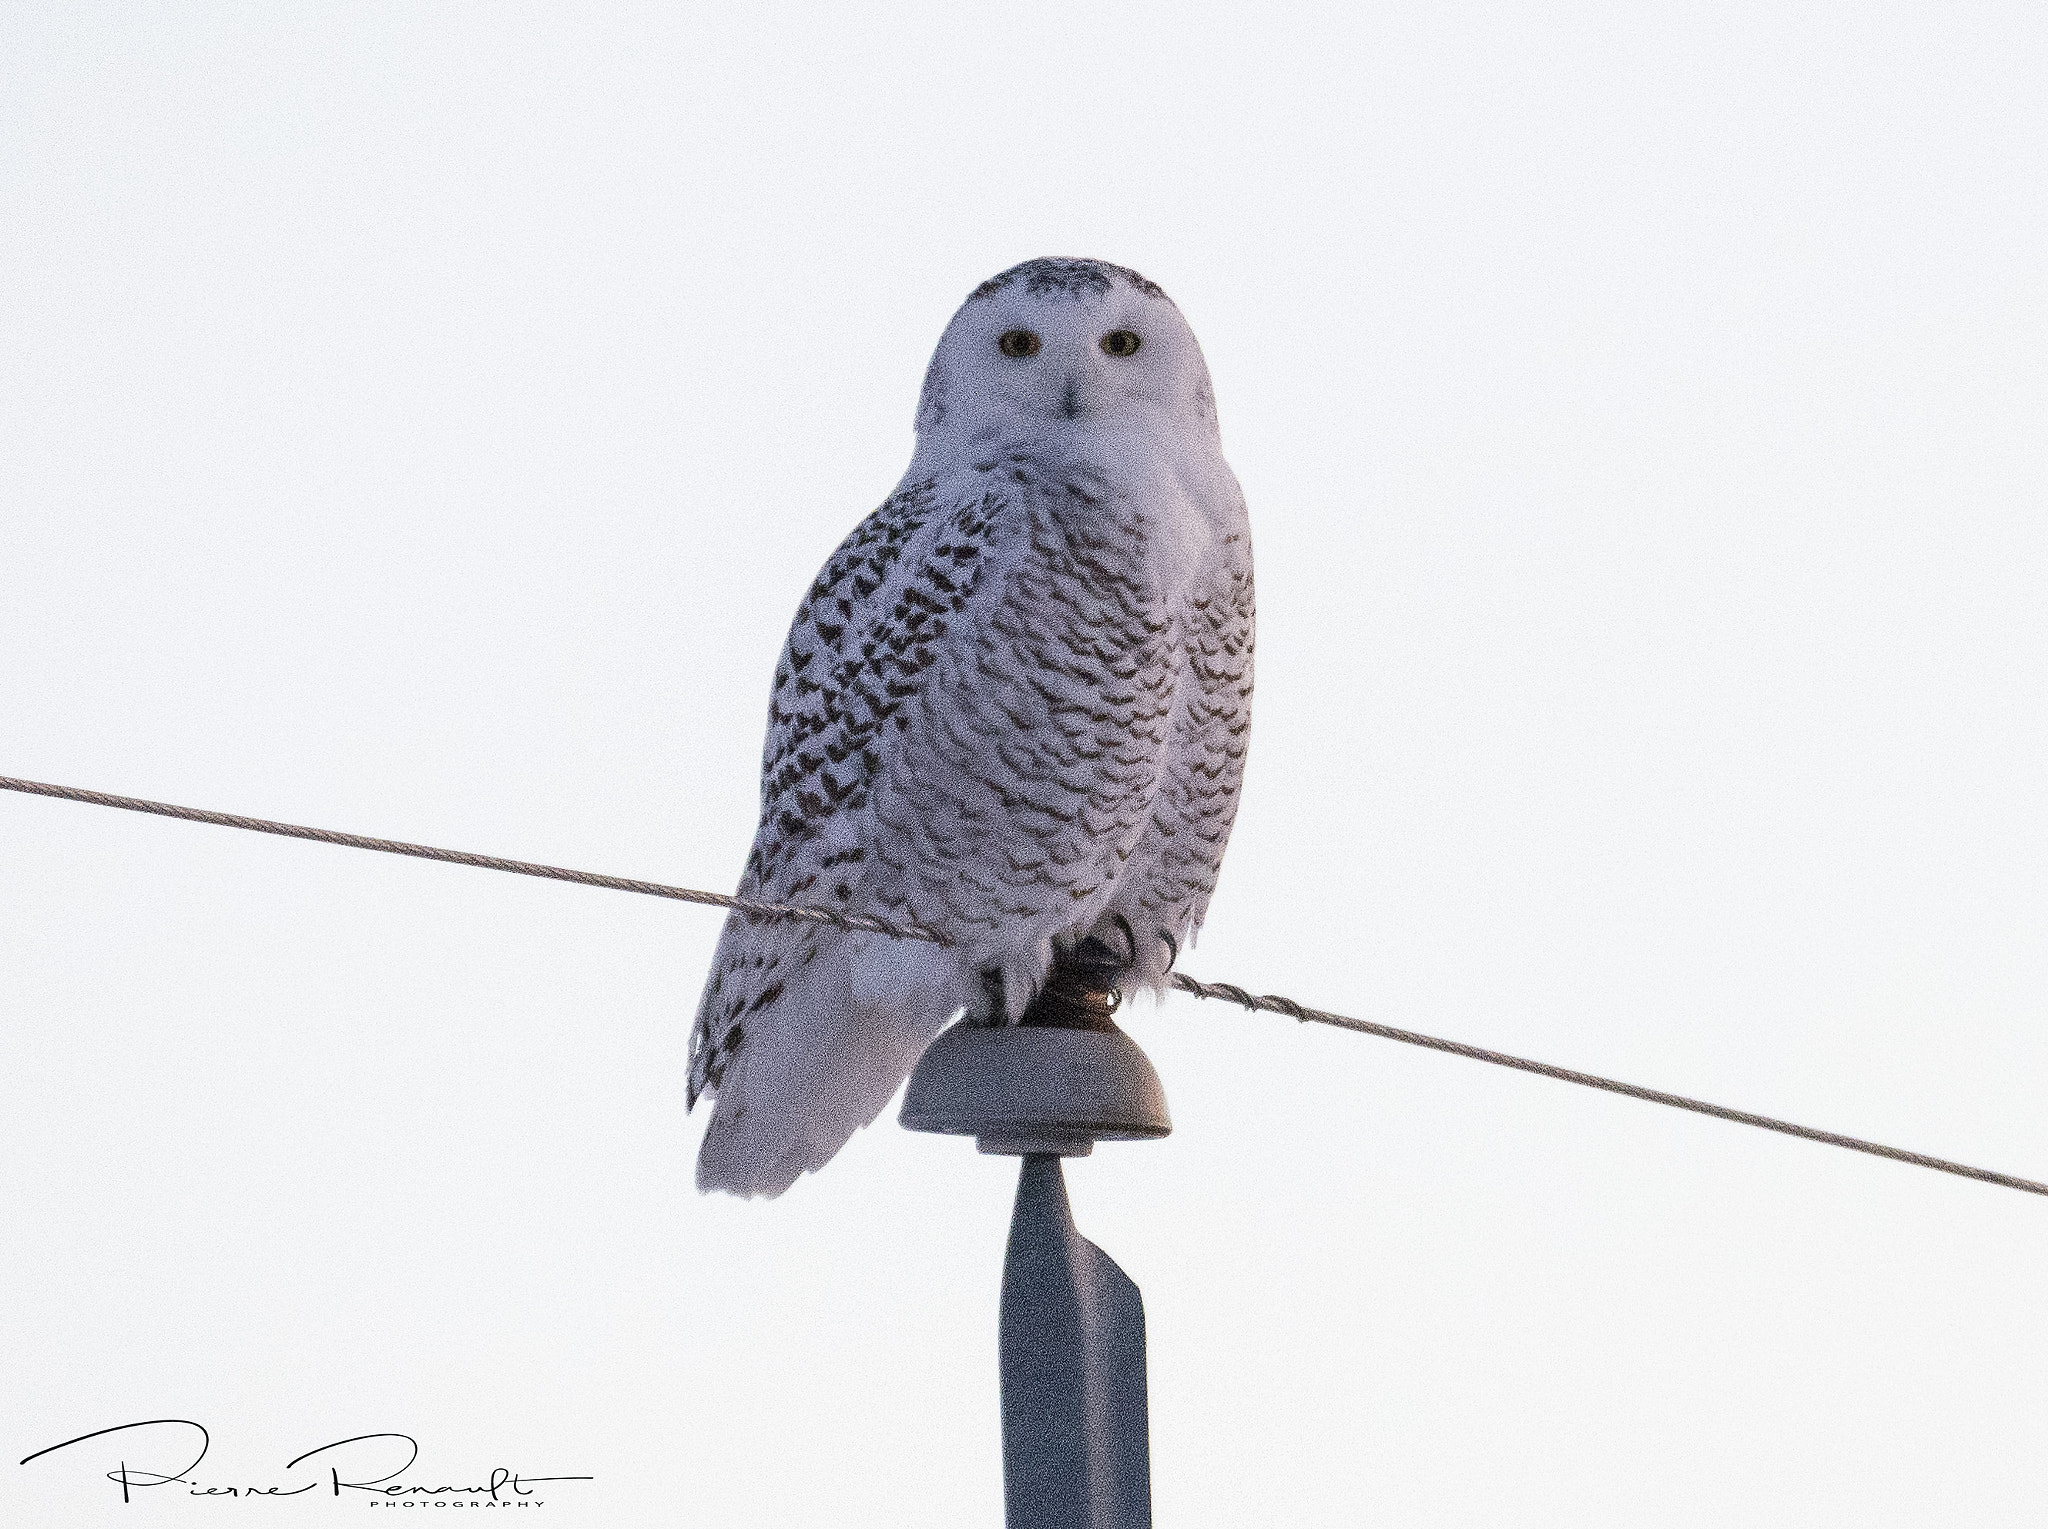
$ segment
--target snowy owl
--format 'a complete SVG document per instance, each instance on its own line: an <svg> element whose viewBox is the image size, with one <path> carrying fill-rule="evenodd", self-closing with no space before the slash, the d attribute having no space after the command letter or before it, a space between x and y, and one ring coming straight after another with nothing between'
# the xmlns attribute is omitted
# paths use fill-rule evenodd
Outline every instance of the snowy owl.
<svg viewBox="0 0 2048 1529"><path fill-rule="evenodd" d="M772 1197L827 1161L884 1107L935 1033L964 1008L980 1023L1016 1022L1058 956L1110 957L1122 991L1159 990L1205 914L1236 810L1249 730L1254 615L1252 557L1243 495L1222 454L1212 386L1195 335L1164 291L1132 270L1094 260L1047 257L1016 266L977 287L945 328L922 385L913 458L898 488L833 553L802 600L774 675L763 763L760 822L740 887L744 895L918 921L945 931L950 947L736 913L725 923L690 1041L689 1101L716 1096L696 1168L699 1189Z"/></svg>

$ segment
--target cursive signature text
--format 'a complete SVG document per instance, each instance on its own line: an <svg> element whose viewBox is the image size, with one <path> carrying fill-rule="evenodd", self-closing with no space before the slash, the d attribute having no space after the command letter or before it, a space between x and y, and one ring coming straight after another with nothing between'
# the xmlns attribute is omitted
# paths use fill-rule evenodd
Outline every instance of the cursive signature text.
<svg viewBox="0 0 2048 1529"><path fill-rule="evenodd" d="M338 1498L346 1491L390 1498L473 1498L496 1504L542 1504L533 1489L546 1482L594 1480L589 1476L530 1476L495 1467L481 1483L472 1485L422 1485L400 1481L418 1459L420 1446L411 1436L395 1432L367 1433L320 1446L288 1460L279 1473L283 1481L266 1485L204 1483L194 1475L211 1447L211 1434L201 1423L186 1419L153 1419L96 1430L39 1450L21 1460L21 1465L94 1441L103 1441L94 1449L78 1453L112 1462L104 1475L119 1486L123 1501L131 1503L134 1490L182 1485L191 1496L234 1497L286 1497L325 1489ZM153 1469L134 1463L137 1457L155 1459L160 1466L166 1457L185 1462L174 1469Z"/></svg>

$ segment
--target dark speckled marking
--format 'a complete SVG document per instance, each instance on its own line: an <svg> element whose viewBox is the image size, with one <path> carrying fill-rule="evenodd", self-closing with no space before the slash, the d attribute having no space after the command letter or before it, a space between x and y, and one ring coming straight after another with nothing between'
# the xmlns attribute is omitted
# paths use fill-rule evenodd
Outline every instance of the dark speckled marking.
<svg viewBox="0 0 2048 1529"><path fill-rule="evenodd" d="M982 283L970 295L969 301L983 299L1021 282L1027 295L1104 296L1119 282L1149 297L1166 299L1163 289L1140 274L1123 266L1090 259L1059 257L1043 257L1016 265Z"/></svg>

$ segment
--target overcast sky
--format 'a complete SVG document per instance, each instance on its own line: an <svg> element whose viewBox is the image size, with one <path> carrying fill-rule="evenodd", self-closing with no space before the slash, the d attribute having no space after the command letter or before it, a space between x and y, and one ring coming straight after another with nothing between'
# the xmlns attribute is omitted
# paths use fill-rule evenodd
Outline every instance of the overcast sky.
<svg viewBox="0 0 2048 1529"><path fill-rule="evenodd" d="M0 6L0 773L721 889L749 844L769 675L791 612L820 562L903 471L920 371L952 308L983 276L1038 254L1099 255L1159 280L1203 338L1255 533L1262 623L1250 776L1195 975L2031 1176L2048 1178L2048 219L2048 32L2035 5L693 7L668 4L73 4ZM387 1429L421 1441L416 1483L574 1473L544 1508L555 1525L994 1525L1000 1518L995 1299L1015 1165L882 1122L776 1204L700 1199L683 1096L686 1030L719 922L710 910L0 795L5 1337L0 1499L37 1524L322 1520L363 1503L308 1497L232 1509L162 1488L123 1510L106 1469L175 1467L182 1437L12 1461L90 1429L167 1416L213 1431L201 1483L266 1485L316 1445ZM2039 1526L2048 1510L2048 1205L2034 1198L1368 1039L1178 998L1127 1019L1163 1075L1177 1131L1070 1166L1078 1221L1143 1287L1150 1321L1154 1495L1161 1524Z"/></svg>

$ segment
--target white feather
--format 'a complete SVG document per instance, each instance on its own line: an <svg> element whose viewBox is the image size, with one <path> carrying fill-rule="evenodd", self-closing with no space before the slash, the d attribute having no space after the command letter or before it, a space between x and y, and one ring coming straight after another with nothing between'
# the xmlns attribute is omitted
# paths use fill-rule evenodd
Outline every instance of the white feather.
<svg viewBox="0 0 2048 1529"><path fill-rule="evenodd" d="M1003 1017L1014 1020L1041 982L1056 948L1092 936L1129 955L1124 986L1158 988L1205 913L1234 814L1248 737L1253 609L1249 534L1241 494L1221 454L1208 375L1195 339L1168 298L1140 276L1095 261L1032 261L982 286L947 326L927 375L912 466L895 493L840 546L806 596L777 669L764 761L761 824L741 887L746 894L916 919L946 930L955 945L940 947L733 914L723 933L691 1041L691 1097L718 1096L698 1159L700 1188L773 1196L827 1161L884 1107L936 1030L1000 979ZM1136 354L1113 356L1098 342L1117 329L1141 336ZM1016 330L1038 339L1027 355L1006 354L998 340Z"/></svg>

